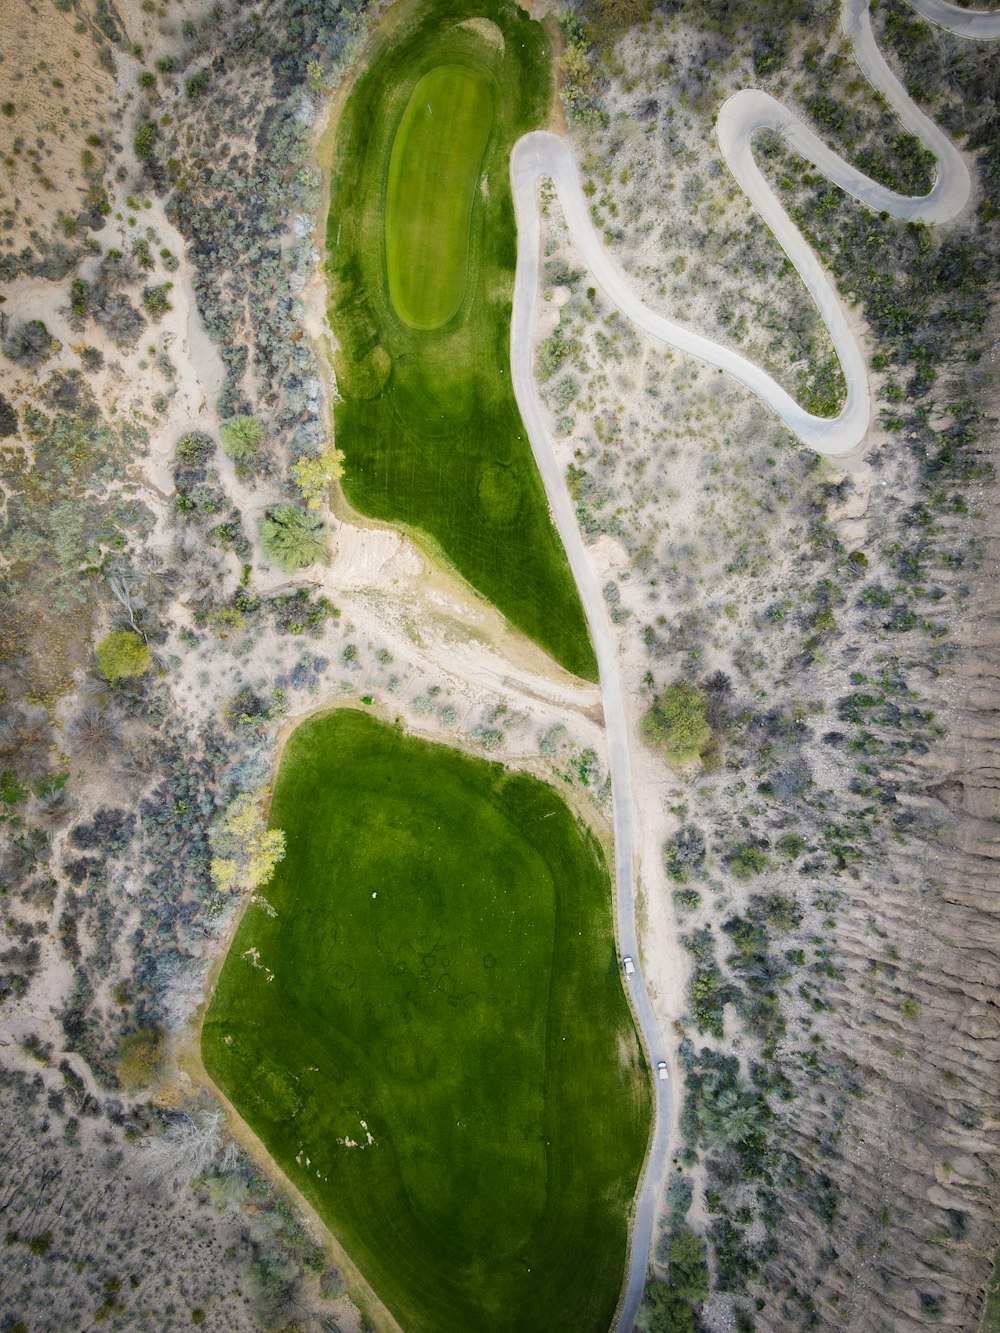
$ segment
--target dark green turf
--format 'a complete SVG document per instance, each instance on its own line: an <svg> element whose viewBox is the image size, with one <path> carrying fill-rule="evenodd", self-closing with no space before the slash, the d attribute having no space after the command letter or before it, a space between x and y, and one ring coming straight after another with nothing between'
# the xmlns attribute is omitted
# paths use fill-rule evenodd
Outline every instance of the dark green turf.
<svg viewBox="0 0 1000 1333"><path fill-rule="evenodd" d="M336 440L346 459L344 486L349 501L363 513L418 530L511 621L574 673L596 680L596 663L579 597L556 533L510 385L509 328L517 243L509 181L509 152L520 135L543 124L550 95L549 45L540 25L507 0L420 0L387 33L341 111L328 226L328 269L332 326L341 348L335 362L342 401L335 411ZM460 305L455 313L436 329L415 329L399 315L390 293L390 271L398 296L401 282L396 256L386 256L386 223L393 145L418 82L443 66L464 67L489 91L492 115L486 143L472 197ZM472 16L488 17L500 27L505 43L503 52L460 22ZM423 156L433 187L449 188L448 154ZM460 194L445 210L454 219L465 205L468 171L457 171L450 185ZM460 280L451 263L459 256L454 224L443 244L453 282ZM410 186L429 209L433 188ZM425 227L423 212L411 220L415 233ZM471 158L477 146L467 140L462 152Z"/></svg>
<svg viewBox="0 0 1000 1333"><path fill-rule="evenodd" d="M647 1142L650 1087L622 987L612 934L609 877L600 849L547 784L404 734L359 712L343 710L305 721L289 740L276 785L270 822L286 830L288 853L266 895L278 916L251 905L230 950L204 1024L202 1046L206 1067L296 1185L309 1197L407 1333L605 1333L613 1316L624 1272L627 1218ZM259 967L243 955L258 949Z"/></svg>
<svg viewBox="0 0 1000 1333"><path fill-rule="evenodd" d="M479 171L492 120L492 88L471 69L460 65L441 65L427 73L415 87L394 139L390 161L385 218L385 242L389 289L396 312L413 330L437 329L459 311L467 288L471 212L480 179Z"/></svg>

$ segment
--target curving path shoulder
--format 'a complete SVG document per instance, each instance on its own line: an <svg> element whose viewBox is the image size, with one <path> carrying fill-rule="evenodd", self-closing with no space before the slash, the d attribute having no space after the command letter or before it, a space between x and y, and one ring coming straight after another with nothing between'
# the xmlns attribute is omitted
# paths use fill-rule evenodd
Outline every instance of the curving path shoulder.
<svg viewBox="0 0 1000 1333"><path fill-rule="evenodd" d="M1000 10L962 10L945 0L909 0L910 5L927 20L959 36L971 39L986 40L1000 38Z"/></svg>
<svg viewBox="0 0 1000 1333"><path fill-rule="evenodd" d="M529 133L514 146L510 168L518 234L518 248L510 344L513 388L591 629L599 666L612 781L617 929L620 950L636 958L637 970L629 982L633 1004L651 1062L666 1058L667 1050L641 973L635 920L634 815L629 729L615 637L597 572L585 547L533 380L532 361L541 248L541 215L537 185L546 176L554 183L568 227L583 258L606 298L648 335L733 376L764 401L805 445L827 455L845 454L864 439L872 414L867 366L835 287L756 165L752 151L753 134L764 128L775 130L814 167L869 208L901 218L939 224L959 215L968 200L972 184L963 157L945 135L916 107L879 52L871 28L867 0L842 0L842 22L863 72L904 123L937 158L937 178L929 194L915 198L897 194L858 172L769 94L750 89L733 94L720 109L716 129L720 149L734 176L777 238L811 294L827 326L847 381L847 402L837 417L826 419L808 413L765 371L738 353L653 311L641 301L595 231L571 151L560 137L548 132ZM621 1333L630 1333L643 1294L658 1196L666 1164L673 1084L656 1081L654 1130L633 1215L629 1265L617 1327ZM919 13L953 32L970 37L1000 37L1000 14L959 10L942 0L909 0Z"/></svg>

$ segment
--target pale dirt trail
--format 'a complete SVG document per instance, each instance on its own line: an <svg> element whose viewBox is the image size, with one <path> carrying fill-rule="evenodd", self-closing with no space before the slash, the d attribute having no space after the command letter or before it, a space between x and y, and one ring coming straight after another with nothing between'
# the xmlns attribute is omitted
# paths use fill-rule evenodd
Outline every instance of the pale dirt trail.
<svg viewBox="0 0 1000 1333"><path fill-rule="evenodd" d="M635 918L634 803L630 729L615 636L596 568L582 538L531 373L539 283L541 223L538 184L551 178L575 244L606 298L645 333L732 375L765 402L804 444L825 455L845 455L862 442L871 421L871 395L866 361L837 291L818 260L778 200L754 161L751 142L758 129L774 129L820 172L867 207L906 219L940 224L957 216L967 204L972 186L964 158L943 133L916 107L879 52L870 26L868 0L843 0L841 21L863 73L901 119L937 158L937 178L926 197L905 197L885 188L856 170L769 94L748 89L732 95L720 109L716 129L720 150L733 175L782 245L821 313L841 363L847 385L847 402L836 418L824 419L804 411L770 375L738 353L655 313L640 300L596 233L570 149L560 137L548 132L532 132L517 142L510 163L518 233L518 252L511 333L511 361L514 390L559 531L590 623L599 665L612 779L617 929L620 950L636 958L637 972L629 981L632 1000L651 1062L666 1058L667 1047L654 1013L640 968ZM630 1333L642 1298L656 1213L668 1150L672 1108L672 1083L657 1081L654 1131L634 1212L629 1265L617 1325L619 1333ZM1000 36L1000 15L960 11L942 0L910 0L924 16L964 36Z"/></svg>

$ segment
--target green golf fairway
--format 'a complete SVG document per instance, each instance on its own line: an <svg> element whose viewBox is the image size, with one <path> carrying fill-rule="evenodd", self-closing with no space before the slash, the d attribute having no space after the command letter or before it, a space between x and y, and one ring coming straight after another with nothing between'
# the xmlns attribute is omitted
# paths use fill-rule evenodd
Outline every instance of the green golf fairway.
<svg viewBox="0 0 1000 1333"><path fill-rule="evenodd" d="M467 287L470 216L492 115L491 91L474 72L455 64L431 70L415 87L395 137L390 161L386 209L386 257L389 287L396 311L411 328L429 330L441 326L459 310Z"/></svg>
<svg viewBox="0 0 1000 1333"><path fill-rule="evenodd" d="M553 1333L607 1333L624 1274L629 1211L646 1147L651 1107L644 1062L622 987L611 927L610 881L600 849L548 784L402 733L357 711L341 710L305 721L287 744L274 792L270 821L287 833L287 855L264 895L276 914L251 904L237 931L204 1023L201 1045L206 1068L298 1188L309 1198L407 1333Z"/></svg>
<svg viewBox="0 0 1000 1333"><path fill-rule="evenodd" d="M516 234L509 179L510 151L520 135L545 123L551 91L549 46L543 28L509 0L402 0L339 113L327 230L327 271L339 401L335 409L335 440L345 459L343 490L353 506L363 514L407 528L454 568L518 627L573 673L595 681L598 671L586 621L511 387L509 345Z"/></svg>

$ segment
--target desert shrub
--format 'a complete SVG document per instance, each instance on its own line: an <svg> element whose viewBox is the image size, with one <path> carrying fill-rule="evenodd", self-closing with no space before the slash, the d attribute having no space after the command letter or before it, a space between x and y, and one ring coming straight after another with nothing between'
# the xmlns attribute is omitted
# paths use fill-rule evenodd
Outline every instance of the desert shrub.
<svg viewBox="0 0 1000 1333"><path fill-rule="evenodd" d="M100 762L118 749L121 742L119 730L122 716L114 709L92 703L84 706L68 722L64 731L64 741L67 751L75 757Z"/></svg>
<svg viewBox="0 0 1000 1333"><path fill-rule="evenodd" d="M173 308L168 296L172 289L173 283L169 282L144 287L142 293L143 305L149 315L154 319L158 319Z"/></svg>
<svg viewBox="0 0 1000 1333"><path fill-rule="evenodd" d="M703 683L702 690L705 702L706 719L711 727L721 730L727 725L731 717L732 703L732 683L730 677L722 671L715 671L708 676Z"/></svg>
<svg viewBox="0 0 1000 1333"><path fill-rule="evenodd" d="M147 271L152 271L156 264L152 254L149 242L146 238L138 238L133 241L131 249L133 257L140 267Z"/></svg>
<svg viewBox="0 0 1000 1333"><path fill-rule="evenodd" d="M680 889L673 891L672 896L675 907L679 912L693 912L701 905L701 895L697 889Z"/></svg>
<svg viewBox="0 0 1000 1333"><path fill-rule="evenodd" d="M726 866L735 878L744 881L748 880L767 869L770 863L765 848L753 842L735 844L725 857Z"/></svg>
<svg viewBox="0 0 1000 1333"><path fill-rule="evenodd" d="M210 72L208 68L202 68L185 81L185 89L188 97L193 100L201 97L208 89L210 82Z"/></svg>
<svg viewBox="0 0 1000 1333"><path fill-rule="evenodd" d="M700 1032L708 1032L721 1041L724 1035L723 1013L726 1003L739 1001L740 991L724 978L716 962L714 937L710 928L696 930L692 935L681 938L683 945L693 956L695 964L689 987L689 1000L692 1018Z"/></svg>
<svg viewBox="0 0 1000 1333"><path fill-rule="evenodd" d="M223 450L238 465L249 466L256 457L265 440L265 432L262 424L257 418L247 415L237 415L222 423L219 431Z"/></svg>
<svg viewBox="0 0 1000 1333"><path fill-rule="evenodd" d="M106 636L97 647L96 652L99 669L106 679L113 683L123 679L137 678L146 674L152 667L152 655L148 644L137 634L131 631L115 631Z"/></svg>
<svg viewBox="0 0 1000 1333"><path fill-rule="evenodd" d="M233 730L238 731L242 729L259 727L268 717L268 705L266 700L259 695L248 685L243 685L227 703L223 711L224 722Z"/></svg>
<svg viewBox="0 0 1000 1333"><path fill-rule="evenodd" d="M71 281L70 288L70 310L73 326L77 328L82 327L84 319L88 315L91 304L91 290L87 282L80 278L76 278Z"/></svg>
<svg viewBox="0 0 1000 1333"><path fill-rule="evenodd" d="M135 834L137 823L135 815L119 808L103 807L96 811L91 821L78 824L72 830L69 841L72 847L79 850L98 851L109 854L115 854L124 850Z"/></svg>
<svg viewBox="0 0 1000 1333"><path fill-rule="evenodd" d="M157 134L157 127L153 122L145 121L137 129L134 137L133 146L136 157L142 162L147 162L152 158L155 146Z"/></svg>
<svg viewBox="0 0 1000 1333"><path fill-rule="evenodd" d="M186 433L177 442L175 449L176 456L179 461L186 464L197 464L205 462L211 455L215 447L214 442L210 436L202 432L195 431Z"/></svg>
<svg viewBox="0 0 1000 1333"><path fill-rule="evenodd" d="M3 344L4 354L17 364L27 367L32 367L42 364L52 353L53 340L43 321L35 319L14 324Z"/></svg>
<svg viewBox="0 0 1000 1333"><path fill-rule="evenodd" d="M15 409L6 397L0 394L0 438L5 438L16 434L18 429L18 418Z"/></svg>
<svg viewBox="0 0 1000 1333"><path fill-rule="evenodd" d="M666 688L655 700L643 719L642 728L645 739L664 753L668 760L676 764L684 764L699 759L711 736L711 728L706 718L704 697L697 687L688 681L678 680Z"/></svg>
<svg viewBox="0 0 1000 1333"><path fill-rule="evenodd" d="M268 558L289 572L319 562L326 562L328 555L326 531L321 518L296 504L282 504L269 509L261 524L260 535L264 551Z"/></svg>
<svg viewBox="0 0 1000 1333"><path fill-rule="evenodd" d="M146 324L145 318L126 296L120 293L109 292L103 296L100 306L95 312L95 318L115 344L120 347L129 347L134 345Z"/></svg>
<svg viewBox="0 0 1000 1333"><path fill-rule="evenodd" d="M664 865L670 877L678 883L685 884L690 874L699 872L704 863L706 854L706 841L700 829L692 825L685 825L668 840L663 849Z"/></svg>
<svg viewBox="0 0 1000 1333"><path fill-rule="evenodd" d="M157 1079L162 1062L164 1041L162 1029L156 1027L143 1027L123 1038L118 1047L117 1069L119 1080L126 1089L134 1089L147 1086Z"/></svg>

